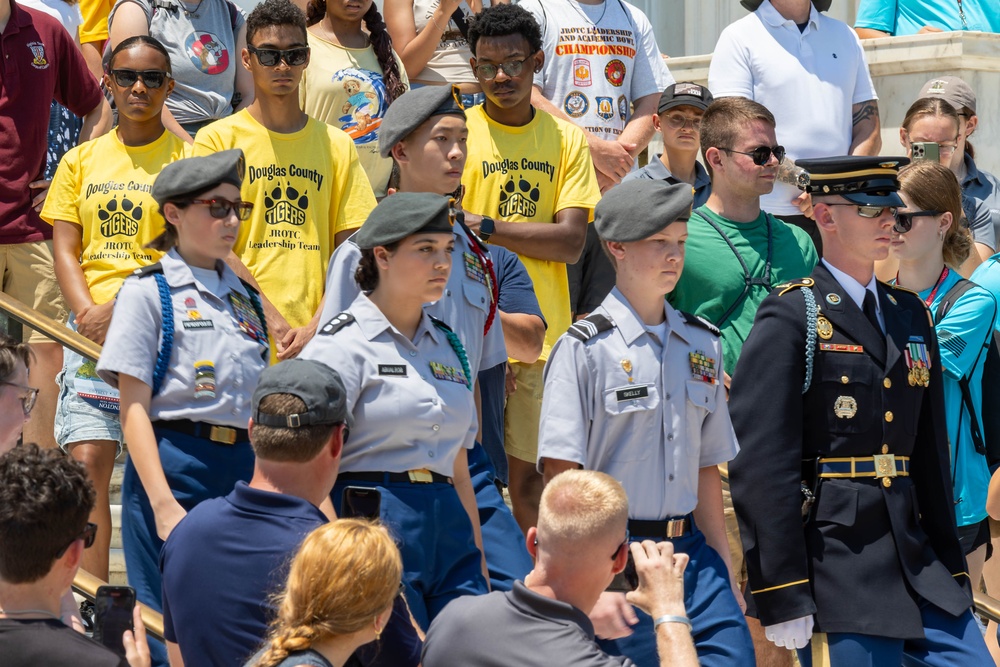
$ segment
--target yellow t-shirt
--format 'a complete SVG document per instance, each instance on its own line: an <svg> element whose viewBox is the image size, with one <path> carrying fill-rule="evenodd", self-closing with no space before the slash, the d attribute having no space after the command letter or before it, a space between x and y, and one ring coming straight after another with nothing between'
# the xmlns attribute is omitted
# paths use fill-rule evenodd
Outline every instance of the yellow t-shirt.
<svg viewBox="0 0 1000 667"><path fill-rule="evenodd" d="M307 114L342 130L353 139L361 162L377 197L385 197L392 166L392 159L379 156L379 128L388 106L387 90L383 80L383 71L371 46L361 49L348 49L320 38L308 31L308 43L312 50L309 66L305 69L300 87L300 101ZM394 53L403 83L409 85L403 64Z"/></svg>
<svg viewBox="0 0 1000 667"><path fill-rule="evenodd" d="M585 135L576 126L538 110L531 122L521 127L506 126L495 122L486 115L482 104L467 110L468 140L468 156L462 180L465 190L463 205L469 212L513 222L554 222L556 212L569 208L586 208L589 217L601 196ZM532 280L540 307L548 324L541 359L547 359L551 347L572 323L566 267L564 263L540 260L519 254Z"/></svg>
<svg viewBox="0 0 1000 667"><path fill-rule="evenodd" d="M255 205L251 217L242 224L233 251L239 256L266 296L293 328L304 326L313 316L323 296L327 263L333 251L335 233L359 228L375 205L375 200L353 144L347 134L310 117L302 130L287 134L268 131L245 110L210 124L197 133L193 154L202 155L233 148L242 148L247 167L240 196Z"/></svg>
<svg viewBox="0 0 1000 667"><path fill-rule="evenodd" d="M164 231L165 221L150 193L154 180L162 168L171 162L186 156L186 143L167 131L150 144L136 147L122 145L115 130L96 139L84 143L67 152L58 166L40 216L52 225L57 219L81 227L82 237L81 268L95 303L102 304L114 298L124 280L137 268L155 263L163 253L143 247Z"/></svg>

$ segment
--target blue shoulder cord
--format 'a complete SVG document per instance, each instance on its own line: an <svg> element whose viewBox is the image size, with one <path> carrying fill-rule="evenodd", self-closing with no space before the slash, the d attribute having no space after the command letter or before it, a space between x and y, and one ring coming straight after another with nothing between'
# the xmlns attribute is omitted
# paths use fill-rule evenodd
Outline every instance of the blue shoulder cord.
<svg viewBox="0 0 1000 667"><path fill-rule="evenodd" d="M802 394L806 393L811 385L813 375L814 349L816 344L817 332L817 322L818 312L815 297L810 287L803 286L801 288L804 297L806 309L806 322L807 326L806 339L806 348L805 350L806 362L805 382L802 388Z"/></svg>
<svg viewBox="0 0 1000 667"><path fill-rule="evenodd" d="M435 321L434 325L445 334L450 344L460 361L467 380L467 388L473 392L473 382L467 355L466 351L459 338L455 333L442 323Z"/></svg>
<svg viewBox="0 0 1000 667"><path fill-rule="evenodd" d="M162 344L158 353L153 375L152 396L158 394L167 372L172 351L174 330L174 321L172 303L170 296L170 287L161 271L153 274L156 281L161 302L162 318L162 333L163 337Z"/></svg>

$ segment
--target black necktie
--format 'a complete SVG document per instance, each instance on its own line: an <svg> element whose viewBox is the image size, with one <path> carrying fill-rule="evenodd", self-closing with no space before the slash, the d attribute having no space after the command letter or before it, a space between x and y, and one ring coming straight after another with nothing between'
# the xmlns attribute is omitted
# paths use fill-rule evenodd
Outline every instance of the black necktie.
<svg viewBox="0 0 1000 667"><path fill-rule="evenodd" d="M882 329L877 316L877 311L876 298L872 291L866 289L866 291L863 303L863 311L868 320L879 334L883 333Z"/></svg>

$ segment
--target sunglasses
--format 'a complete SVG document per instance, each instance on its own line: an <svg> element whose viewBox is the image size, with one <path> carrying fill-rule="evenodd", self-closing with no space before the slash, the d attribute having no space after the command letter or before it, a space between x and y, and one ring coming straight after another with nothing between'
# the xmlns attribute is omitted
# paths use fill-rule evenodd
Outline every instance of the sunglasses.
<svg viewBox="0 0 1000 667"><path fill-rule="evenodd" d="M942 214L942 211L932 210L923 210L925 211L901 212L896 212L895 217L896 221L893 228L896 233L903 234L908 232L912 229L914 217L932 217Z"/></svg>
<svg viewBox="0 0 1000 667"><path fill-rule="evenodd" d="M690 125L693 130L700 130L701 117L689 118L679 114L665 116L664 123L671 129L680 130Z"/></svg>
<svg viewBox="0 0 1000 667"><path fill-rule="evenodd" d="M262 66L269 67L277 66L280 61L284 61L288 66L292 67L304 65L308 60L310 52L310 47L298 47L286 50L265 48L259 48L252 46L246 46L249 52L256 55L259 62Z"/></svg>
<svg viewBox="0 0 1000 667"><path fill-rule="evenodd" d="M82 532L77 535L64 547L55 556L56 559L61 558L72 545L78 540L83 539L85 548L89 548L93 546L96 536L98 526L94 523L88 522Z"/></svg>
<svg viewBox="0 0 1000 667"><path fill-rule="evenodd" d="M763 166L767 164L772 154L779 163L784 159L786 152L784 147L779 145L774 147L760 146L754 149L750 152L737 151L729 148L724 148L720 149L730 153L734 153L751 156L754 164L758 166Z"/></svg>
<svg viewBox="0 0 1000 667"><path fill-rule="evenodd" d="M112 69L111 74L118 86L128 88L134 85L137 80L141 79L145 87L152 89L157 89L161 87L167 79L172 78L168 72L161 70L145 70L141 71L128 69Z"/></svg>
<svg viewBox="0 0 1000 667"><path fill-rule="evenodd" d="M252 212L253 204L249 202L241 201L232 201L221 198L215 198L211 199L199 199L191 200L190 203L200 205L207 206L209 213L213 218L220 219L227 217L230 211L233 211L240 220L247 220Z"/></svg>
<svg viewBox="0 0 1000 667"><path fill-rule="evenodd" d="M613 561L617 558L623 547L627 549L630 541L630 534L628 530L626 530L626 534L623 542L619 544L611 558Z"/></svg>
<svg viewBox="0 0 1000 667"><path fill-rule="evenodd" d="M25 416L29 415L35 404L40 389L7 381L0 381L0 385L8 385L20 389L24 394L19 397L22 405L22 409Z"/></svg>
<svg viewBox="0 0 1000 667"><path fill-rule="evenodd" d="M897 216L897 207L888 207L869 205L859 205L851 203L827 203L828 206L851 206L856 207L858 216L865 218L872 219L881 217L886 210L890 216Z"/></svg>
<svg viewBox="0 0 1000 667"><path fill-rule="evenodd" d="M477 65L473 69L480 79L487 81L494 80L501 68L508 77L516 77L522 74L524 63L533 56L529 56L521 60L513 60L502 63L498 65L490 64Z"/></svg>

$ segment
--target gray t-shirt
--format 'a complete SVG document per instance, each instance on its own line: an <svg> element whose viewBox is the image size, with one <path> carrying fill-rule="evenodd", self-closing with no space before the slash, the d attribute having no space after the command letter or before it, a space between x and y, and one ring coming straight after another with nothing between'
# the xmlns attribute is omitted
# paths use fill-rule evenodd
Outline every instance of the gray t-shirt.
<svg viewBox="0 0 1000 667"><path fill-rule="evenodd" d="M175 86L165 105L180 124L199 123L222 118L231 114L237 68L241 66L239 53L236 49L236 35L245 21L244 13L236 7L237 14L234 22L229 0L202 0L195 11L190 11L178 0L119 0L110 14L109 27L119 7L126 2L133 2L145 12L149 25L149 34L164 44L170 56Z"/></svg>

